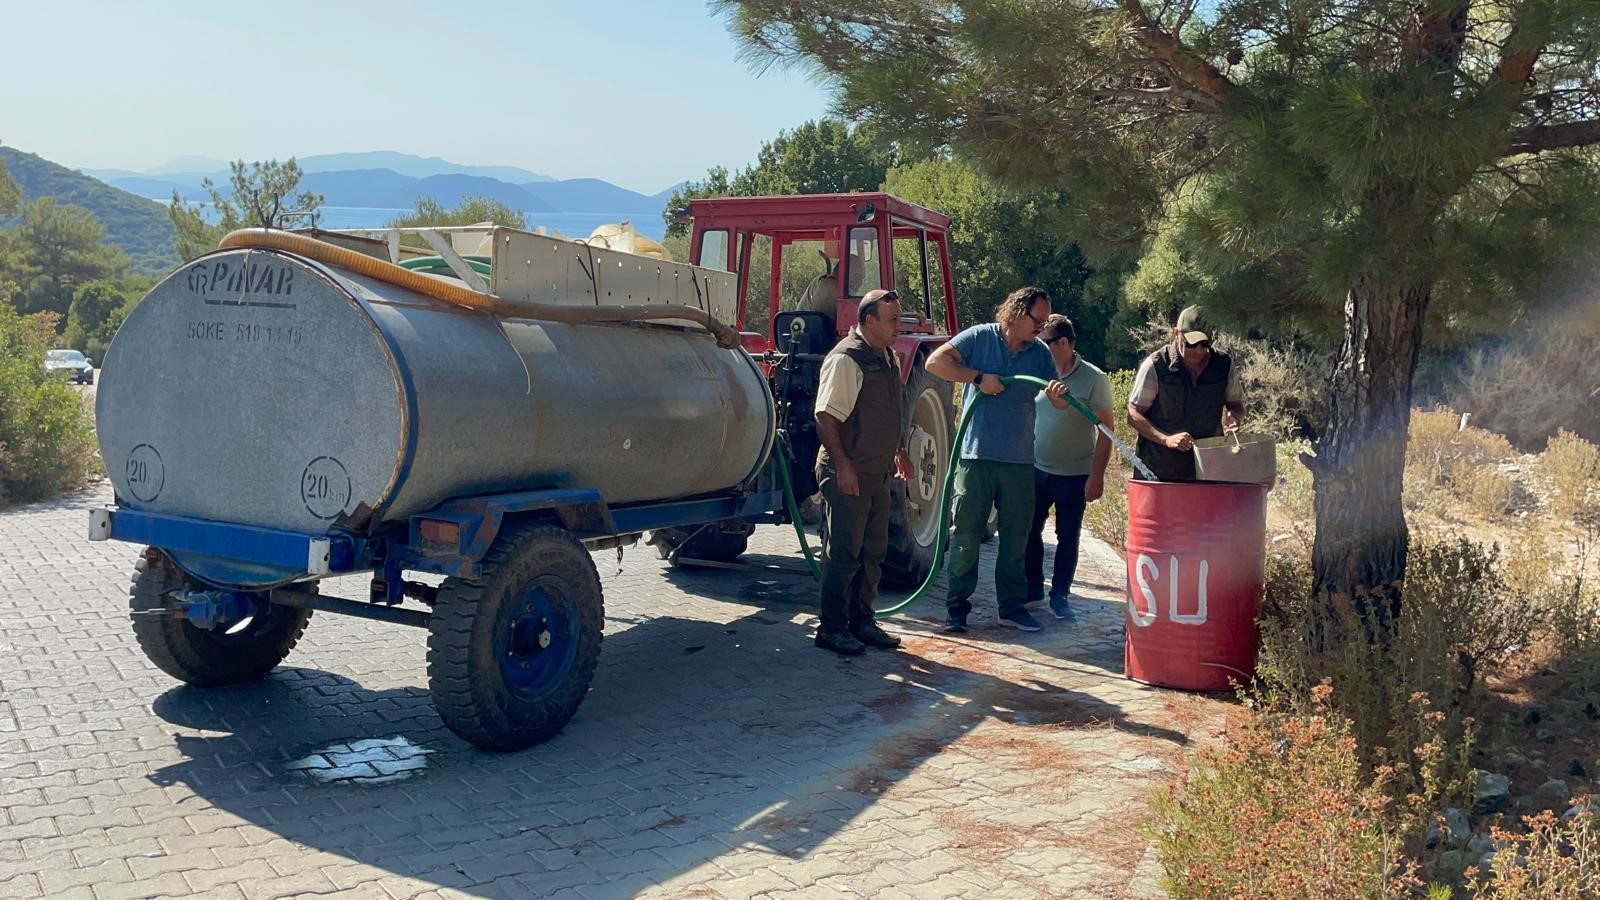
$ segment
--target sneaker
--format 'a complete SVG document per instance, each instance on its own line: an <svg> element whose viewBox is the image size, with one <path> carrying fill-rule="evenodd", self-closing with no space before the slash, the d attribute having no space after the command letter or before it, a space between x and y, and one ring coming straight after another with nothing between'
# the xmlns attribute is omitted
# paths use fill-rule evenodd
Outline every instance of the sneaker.
<svg viewBox="0 0 1600 900"><path fill-rule="evenodd" d="M964 633L968 630L966 614L956 615L952 614L948 618L945 626L944 631L948 633Z"/></svg>
<svg viewBox="0 0 1600 900"><path fill-rule="evenodd" d="M1000 624L1027 632L1037 632L1043 630L1043 626L1030 614L1021 608L1011 613L1000 616L998 620Z"/></svg>
<svg viewBox="0 0 1600 900"><path fill-rule="evenodd" d="M889 634L878 625L872 622L852 628L852 635L859 641L868 646L889 649L898 648L902 643L900 638Z"/></svg>
<svg viewBox="0 0 1600 900"><path fill-rule="evenodd" d="M825 632L819 631L814 640L814 646L845 656L854 656L863 654L866 648L863 643L850 634L835 632Z"/></svg>
<svg viewBox="0 0 1600 900"><path fill-rule="evenodd" d="M1075 621L1075 614L1069 604L1069 594L1060 596L1052 596L1049 600L1049 609L1056 619L1068 621Z"/></svg>

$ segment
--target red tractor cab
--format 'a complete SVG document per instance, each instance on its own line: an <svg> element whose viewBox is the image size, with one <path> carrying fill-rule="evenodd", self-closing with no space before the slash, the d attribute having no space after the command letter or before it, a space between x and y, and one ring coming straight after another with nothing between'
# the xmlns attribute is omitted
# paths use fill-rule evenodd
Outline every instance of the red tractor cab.
<svg viewBox="0 0 1600 900"><path fill-rule="evenodd" d="M940 489L951 459L953 393L950 385L926 372L925 357L958 329L945 216L883 192L692 200L693 229L690 259L699 266L735 272L738 284L738 323L745 347L770 375L779 422L793 453L792 472L797 494L803 499L816 491L814 468L819 446L813 415L822 358L855 324L858 299L875 288L894 288L900 296L903 317L894 347L906 385L905 407L910 423L907 445L914 472L909 482L893 482L890 547L883 565L884 582L899 586L918 585L932 568Z"/></svg>

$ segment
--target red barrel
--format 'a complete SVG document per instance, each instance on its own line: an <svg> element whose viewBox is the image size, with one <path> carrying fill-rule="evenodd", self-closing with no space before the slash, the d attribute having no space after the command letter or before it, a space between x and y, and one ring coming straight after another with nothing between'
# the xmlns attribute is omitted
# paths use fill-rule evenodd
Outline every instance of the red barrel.
<svg viewBox="0 0 1600 900"><path fill-rule="evenodd" d="M1130 482L1128 486L1129 523L1126 550L1128 590L1124 673L1136 682L1197 691L1222 691L1253 676L1259 644L1256 622L1262 593L1267 488L1260 485L1217 482Z"/></svg>

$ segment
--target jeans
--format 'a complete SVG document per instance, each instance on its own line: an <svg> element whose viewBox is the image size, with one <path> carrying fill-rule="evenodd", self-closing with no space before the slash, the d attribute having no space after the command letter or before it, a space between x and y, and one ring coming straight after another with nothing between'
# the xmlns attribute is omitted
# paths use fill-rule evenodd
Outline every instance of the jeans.
<svg viewBox="0 0 1600 900"><path fill-rule="evenodd" d="M1030 603L1045 598L1043 571L1044 550L1042 536L1043 528L1052 507L1055 511L1055 533L1057 542L1049 597L1064 598L1071 592L1078 562L1082 519L1086 508L1085 489L1088 475L1068 476L1052 474L1036 469L1034 513L1026 547L1027 596Z"/></svg>
<svg viewBox="0 0 1600 900"><path fill-rule="evenodd" d="M951 616L965 616L973 609L969 599L976 589L979 549L991 508L998 511L998 550L995 565L995 585L998 610L1001 616L1020 610L1026 602L1025 552L1028 530L1034 512L1033 467L1029 464L963 459L956 464L952 518L954 526L949 548L947 610Z"/></svg>

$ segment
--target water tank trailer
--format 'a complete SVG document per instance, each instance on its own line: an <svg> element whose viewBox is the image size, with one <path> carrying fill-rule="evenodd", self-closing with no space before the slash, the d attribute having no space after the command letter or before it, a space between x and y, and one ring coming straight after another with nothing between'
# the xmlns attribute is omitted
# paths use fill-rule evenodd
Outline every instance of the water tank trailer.
<svg viewBox="0 0 1600 900"><path fill-rule="evenodd" d="M193 686L219 686L261 677L286 657L317 610L428 628L429 689L441 717L456 734L487 750L520 750L559 732L584 699L600 654L603 595L589 551L630 545L646 532L663 555L734 559L757 522L787 522L780 465L808 496L817 449L811 412L820 357L854 321L854 298L879 283L897 286L909 312L896 347L907 375L916 477L897 494L892 578L911 584L926 576L938 488L950 459L951 389L922 372L921 359L955 328L943 216L880 193L695 202L691 265L493 225L370 232L240 231L163 279L131 312L104 357L96 424L116 503L90 511L90 538L142 544L129 605L141 649L163 671ZM322 578L371 572L366 599L323 596ZM798 258L832 254L833 280L807 275ZM768 267L767 290L751 283L751 261ZM445 576L438 586L416 580L415 572Z"/></svg>

